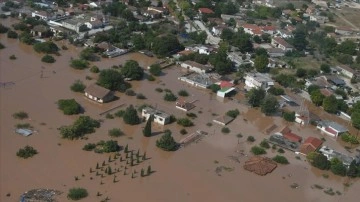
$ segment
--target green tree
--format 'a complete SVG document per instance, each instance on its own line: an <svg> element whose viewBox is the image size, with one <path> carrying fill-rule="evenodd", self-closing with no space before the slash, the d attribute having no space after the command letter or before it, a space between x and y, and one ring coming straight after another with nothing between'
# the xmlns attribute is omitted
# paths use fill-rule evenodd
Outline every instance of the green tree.
<svg viewBox="0 0 360 202"><path fill-rule="evenodd" d="M354 55L355 55L357 46L354 42L350 40L347 40L341 43L341 44L336 47L337 51L343 54Z"/></svg>
<svg viewBox="0 0 360 202"><path fill-rule="evenodd" d="M70 65L72 68L82 70L88 68L89 64L86 60L78 59L73 59L70 61Z"/></svg>
<svg viewBox="0 0 360 202"><path fill-rule="evenodd" d="M260 89L254 88L253 88L246 94L247 100L248 98L248 103L253 107L259 107L262 101L265 97L265 91L263 89L259 88Z"/></svg>
<svg viewBox="0 0 360 202"><path fill-rule="evenodd" d="M97 83L99 85L110 90L120 90L122 85L124 84L123 78L120 72L116 70L112 69L105 69L107 70L102 70L99 75L99 77Z"/></svg>
<svg viewBox="0 0 360 202"><path fill-rule="evenodd" d="M321 106L325 97L320 91L321 90L314 90L310 95L310 97L313 103L317 106Z"/></svg>
<svg viewBox="0 0 360 202"><path fill-rule="evenodd" d="M278 163L283 164L289 164L289 163L286 157L279 155L277 155L273 158L271 159Z"/></svg>
<svg viewBox="0 0 360 202"><path fill-rule="evenodd" d="M313 166L322 170L328 170L330 167L330 161L328 161L327 157L324 155L320 153L316 153L313 158L313 159L311 163Z"/></svg>
<svg viewBox="0 0 360 202"><path fill-rule="evenodd" d="M165 151L176 151L178 148L178 144L174 139L171 134L171 131L166 131L164 135L158 140L156 142L156 146Z"/></svg>
<svg viewBox="0 0 360 202"><path fill-rule="evenodd" d="M127 107L123 116L123 119L126 124L133 125L139 124L141 120L140 119L135 108L134 109L133 105L129 105L131 106Z"/></svg>
<svg viewBox="0 0 360 202"><path fill-rule="evenodd" d="M46 55L42 57L41 61L47 63L54 63L56 61L54 57L50 55Z"/></svg>
<svg viewBox="0 0 360 202"><path fill-rule="evenodd" d="M109 136L114 137L119 137L124 135L125 134L121 131L122 130L118 128L114 128L108 131Z"/></svg>
<svg viewBox="0 0 360 202"><path fill-rule="evenodd" d="M17 32L10 30L7 32L7 36L8 38L17 39L18 37L18 36Z"/></svg>
<svg viewBox="0 0 360 202"><path fill-rule="evenodd" d="M146 137L151 137L152 133L152 123L153 115L149 115L151 116L149 117L143 130L143 135Z"/></svg>
<svg viewBox="0 0 360 202"><path fill-rule="evenodd" d="M92 61L96 61L100 60L99 56L96 55L95 50L94 48L87 48L83 49L80 53L80 58L83 60Z"/></svg>
<svg viewBox="0 0 360 202"><path fill-rule="evenodd" d="M116 152L120 150L120 146L119 146L117 141L111 140L109 140L105 142L97 143L101 145L101 151L107 153Z"/></svg>
<svg viewBox="0 0 360 202"><path fill-rule="evenodd" d="M62 126L59 128L62 138L71 139L71 140L80 138L86 134L93 133L95 130L95 128L99 128L100 126L100 122L91 118L88 116L80 116L72 125L68 126Z"/></svg>
<svg viewBox="0 0 360 202"><path fill-rule="evenodd" d="M153 42L152 45L152 49L156 55L160 55L158 56L163 57L170 55L176 51L181 49L182 48L176 36L169 34L168 35L156 37Z"/></svg>
<svg viewBox="0 0 360 202"><path fill-rule="evenodd" d="M310 95L315 91L320 90L320 87L316 85L310 85L307 89L307 91Z"/></svg>
<svg viewBox="0 0 360 202"><path fill-rule="evenodd" d="M240 113L241 112L237 109L233 110L230 110L226 112L226 115L232 117L232 118L236 118Z"/></svg>
<svg viewBox="0 0 360 202"><path fill-rule="evenodd" d="M354 159L351 163L347 172L347 176L352 177L350 178L354 178L357 177L359 172L360 172L360 170L359 170L355 160Z"/></svg>
<svg viewBox="0 0 360 202"><path fill-rule="evenodd" d="M331 166L330 165L330 170L336 175L345 176L347 171L347 168L344 166L342 161L337 158L332 158L330 162Z"/></svg>
<svg viewBox="0 0 360 202"><path fill-rule="evenodd" d="M294 122L296 117L295 116L295 112L285 112L283 113L283 117L286 121L290 122Z"/></svg>
<svg viewBox="0 0 360 202"><path fill-rule="evenodd" d="M228 46L225 44L221 44L219 48L217 53L210 55L210 57L209 61L214 67L216 72L222 75L230 73L232 70L232 65L231 61L227 58L227 54Z"/></svg>
<svg viewBox="0 0 360 202"><path fill-rule="evenodd" d="M325 73L330 73L331 71L331 69L329 65L327 64L321 64L321 68L320 66L321 71L323 71Z"/></svg>
<svg viewBox="0 0 360 202"><path fill-rule="evenodd" d="M267 92L271 94L276 96L280 95L284 95L285 93L284 89L280 87L277 87L273 86L269 88Z"/></svg>
<svg viewBox="0 0 360 202"><path fill-rule="evenodd" d="M58 52L59 50L58 46L54 43L50 41L48 41L46 42L38 43L34 44L34 46L33 47L36 52L50 54L54 54Z"/></svg>
<svg viewBox="0 0 360 202"><path fill-rule="evenodd" d="M74 100L76 99L61 99L57 101L58 107L58 108L63 111L64 114L67 115L79 114L81 112L81 108L80 104L79 104Z"/></svg>
<svg viewBox="0 0 360 202"><path fill-rule="evenodd" d="M0 23L0 34L7 33L9 29L9 28Z"/></svg>
<svg viewBox="0 0 360 202"><path fill-rule="evenodd" d="M322 105L324 110L330 113L334 113L333 114L337 112L338 106L337 101L338 103L338 101L334 95L330 95L332 96L325 97L323 100L323 101Z"/></svg>
<svg viewBox="0 0 360 202"><path fill-rule="evenodd" d="M255 59L254 66L257 71L261 73L264 73L269 71L268 64L269 61L267 56L263 55L259 55L255 57Z"/></svg>
<svg viewBox="0 0 360 202"><path fill-rule="evenodd" d="M353 113L352 111L351 118L352 124L355 128L360 129L360 111L354 111Z"/></svg>
<svg viewBox="0 0 360 202"><path fill-rule="evenodd" d="M227 41L231 41L233 39L234 33L231 29L227 28L225 28L224 30L223 28L222 34L221 32L220 38Z"/></svg>
<svg viewBox="0 0 360 202"><path fill-rule="evenodd" d="M279 104L276 98L277 97L275 97L271 95L267 95L264 99L261 104L261 111L266 115L271 115L277 112L278 108L279 108Z"/></svg>
<svg viewBox="0 0 360 202"><path fill-rule="evenodd" d="M166 101L173 102L177 100L177 97L171 92L166 92L164 96L164 100Z"/></svg>
<svg viewBox="0 0 360 202"><path fill-rule="evenodd" d="M293 33L294 36L291 42L292 42L292 45L299 51L303 51L306 47L308 43L308 41L306 39L306 31L304 26L302 25L298 26L297 26L296 30Z"/></svg>
<svg viewBox="0 0 360 202"><path fill-rule="evenodd" d="M305 76L306 76L307 71L305 69L301 68L297 68L296 72L296 76L300 78L304 77Z"/></svg>
<svg viewBox="0 0 360 202"><path fill-rule="evenodd" d="M68 193L67 197L72 200L79 200L87 197L88 195L88 193L86 189L82 188L71 188Z"/></svg>
<svg viewBox="0 0 360 202"><path fill-rule="evenodd" d="M76 80L70 87L70 89L74 92L79 92L83 93L85 88L87 87L83 84L83 82L79 80Z"/></svg>
<svg viewBox="0 0 360 202"><path fill-rule="evenodd" d="M265 149L261 147L255 146L254 145L251 149L251 152L255 155L262 155L267 153Z"/></svg>
<svg viewBox="0 0 360 202"><path fill-rule="evenodd" d="M151 64L149 71L152 75L156 76L160 76L162 72L162 70L160 64L153 64L152 66Z"/></svg>
<svg viewBox="0 0 360 202"><path fill-rule="evenodd" d="M139 65L137 61L132 60L128 60L125 64L121 69L121 74L122 74L124 78L130 78L132 80L141 80L143 77L144 71Z"/></svg>

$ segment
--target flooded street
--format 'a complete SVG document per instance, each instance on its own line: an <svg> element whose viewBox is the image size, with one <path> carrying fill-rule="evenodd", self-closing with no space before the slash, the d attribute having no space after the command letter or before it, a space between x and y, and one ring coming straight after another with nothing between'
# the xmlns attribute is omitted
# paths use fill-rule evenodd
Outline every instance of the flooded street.
<svg viewBox="0 0 360 202"><path fill-rule="evenodd" d="M110 201L189 202L207 201L212 202L224 201L228 202L243 201L356 201L359 183L354 183L345 193L342 179L324 179L321 172L312 170L303 157L301 161L295 159L293 153L285 152L291 164L286 166L279 165L275 171L267 176L261 177L246 171L242 168L247 156L240 157L240 164L229 160L228 156L233 155L238 145L238 140L242 142L246 151L266 137L263 131L274 123L280 127L285 125L280 117L264 117L258 109L248 109L245 105L232 101L219 102L214 94L210 94L208 90L195 88L177 79L181 71L179 65L164 70L164 74L151 82L146 80L130 82L133 90L146 96L146 101L117 92L118 100L103 105L90 102L80 93L71 92L69 86L78 79L89 85L97 80L85 80L86 76L97 78L90 70L75 70L68 66L71 58L77 58L81 48L75 48L67 44L69 50L61 51L54 64L41 63L42 54L35 53L32 47L21 43L17 40L7 38L3 33L0 40L7 48L0 50L0 82L13 82L14 84L0 89L0 201L18 201L20 194L34 188L50 188L65 192L59 197L59 201L67 201L66 194L71 187L85 187L90 194L84 201L94 202L109 197ZM178 141L184 137L178 132L183 128L175 123L164 126L154 125L153 130L156 135L150 138L145 138L142 133L145 123L135 126L126 125L120 118L108 119L100 113L117 106L124 104L120 109L124 109L131 104L137 107L146 103L178 118L186 117L186 112L176 109L174 102L166 102L162 99L165 93L155 92L155 88L170 89L176 96L179 90L186 89L190 96L182 99L194 102L196 107L190 111L199 117L193 120L195 126L186 129L189 134L201 129L209 134L200 141L174 152L164 152L156 147L156 141L165 129L172 130L174 138ZM99 154L82 150L85 144L110 139L117 140L121 146L129 145L132 150L145 152L150 159L133 169L138 171L150 165L155 172L151 176L142 178L138 177L133 179L128 175L116 174L118 182L114 183L112 175L101 178L88 171L109 158L109 154ZM61 138L57 127L71 124L79 115L67 116L57 109L57 100L73 98L85 109L84 114L103 121L101 126L95 133L87 135L88 139L70 141ZM113 59L105 59L91 64L103 69L109 68L113 65L123 64L130 59L138 61L140 65L145 68L158 60L139 53L130 53ZM241 115L227 126L231 132L225 136L221 131L222 126L215 124L212 120L232 109L239 109ZM17 123L30 123L36 132L27 138L13 133ZM24 159L16 157L16 151L26 145L33 146L39 153L32 158ZM318 190L311 189L311 185L320 183L344 193L339 196L329 196ZM108 136L108 129L120 128L126 135L115 139ZM297 134L306 137L317 132L310 127L298 130L292 125ZM25 110L29 115L29 119L20 121L13 118L13 113ZM234 168L233 172L224 171L219 177L214 170L219 166ZM251 144L245 142L247 135L256 136L256 142ZM301 185L297 190L289 187L294 183ZM245 137L239 140L235 135L240 133ZM17 60L10 60L9 56L15 54ZM120 168L120 161L111 164ZM277 155L269 150L269 157ZM99 191L103 196L96 196ZM75 177L81 178L76 182ZM60 41L58 46L64 45ZM5 196L10 192L10 197Z"/></svg>

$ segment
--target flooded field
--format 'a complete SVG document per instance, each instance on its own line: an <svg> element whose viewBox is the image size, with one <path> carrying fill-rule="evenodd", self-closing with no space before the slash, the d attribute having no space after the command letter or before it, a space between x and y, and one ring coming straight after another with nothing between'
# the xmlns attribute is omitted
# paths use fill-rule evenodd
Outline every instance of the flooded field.
<svg viewBox="0 0 360 202"><path fill-rule="evenodd" d="M181 70L177 65L164 70L164 74L152 82L146 80L140 81L131 81L133 91L146 95L146 101L117 92L118 100L102 105L91 102L81 94L70 91L69 87L75 80L80 79L86 84L94 83L95 79L86 81L85 76L97 77L88 70L74 70L68 66L71 58L76 58L81 48L74 48L67 44L70 49L66 51L60 51L61 56L56 57L56 63L49 65L41 62L41 55L34 52L31 46L24 45L13 39L8 39L2 34L0 40L7 47L0 51L0 82L13 82L13 85L0 89L0 201L18 201L21 194L26 191L37 188L49 188L65 192L59 197L59 201L67 201L66 194L71 187L85 187L90 194L85 201L99 201L107 197L112 201L152 201L156 202L169 201L179 202L222 201L230 202L241 201L352 201L358 197L356 192L360 185L356 182L349 188L345 188L342 184L344 180L332 176L328 179L322 178L322 172L312 168L305 161L305 156L300 160L295 159L293 153L286 152L290 165L278 167L274 172L264 177L245 171L242 167L247 157L241 155L239 163L230 160L227 156L234 155L240 143L247 156L250 147L258 143L267 136L262 132L274 123L280 127L284 125L282 119L277 117L265 117L257 110L230 100L219 102L215 95L206 90L193 88L177 79ZM175 94L182 89L186 89L190 95L186 100L195 102L196 107L190 111L198 115L194 120L195 126L186 129L189 134L199 129L209 133L203 140L173 153L161 151L154 144L165 129L171 129L176 140L184 137L179 132L182 128L175 124L164 126L154 126L154 133L159 135L149 138L144 138L141 131L145 124L134 126L125 125L120 118L106 119L101 113L116 106L123 105L122 109L131 104L138 106L146 103L177 117L185 117L186 113L175 108L175 103L163 101L164 93L155 92L156 88L169 89ZM124 147L127 143L131 149L145 151L150 159L144 162L144 166L150 165L155 172L149 177L133 179L129 176L117 175L118 182L114 183L112 177L99 178L89 173L89 169L108 159L109 154L98 154L81 150L85 144L111 139L107 133L111 128L120 128L126 135L115 139ZM69 141L61 138L57 128L63 125L71 124L78 116L65 116L57 108L56 101L65 98L73 98L84 107L84 114L103 121L101 126L95 133L87 135L88 139ZM112 59L103 59L99 62L93 63L103 69L116 65L123 64L130 59L136 60L144 68L157 60L138 53L132 53ZM221 133L222 127L213 123L213 119L224 114L229 110L237 108L241 112L240 116L227 126L232 131L226 135ZM14 126L18 123L30 123L37 132L26 138L14 133ZM24 160L17 157L15 152L26 145L32 145L39 153L32 158ZM333 196L325 195L323 191L310 188L314 184L320 184L340 191L342 195ZM305 137L310 135L319 134L314 128L308 127L298 129L297 125L292 125L293 130L298 134ZM22 110L29 114L29 119L21 121L12 118L12 114ZM220 176L214 172L218 166L225 166L234 169L231 171L223 171ZM257 142L250 144L245 142L247 135L253 135ZM295 182L300 186L295 190L289 186ZM17 60L8 60L11 54L16 54ZM240 133L245 137L238 139L235 135ZM269 150L269 157L277 154ZM96 196L99 191L103 196ZM211 122L213 126L206 126ZM75 177L81 178L76 181Z"/></svg>

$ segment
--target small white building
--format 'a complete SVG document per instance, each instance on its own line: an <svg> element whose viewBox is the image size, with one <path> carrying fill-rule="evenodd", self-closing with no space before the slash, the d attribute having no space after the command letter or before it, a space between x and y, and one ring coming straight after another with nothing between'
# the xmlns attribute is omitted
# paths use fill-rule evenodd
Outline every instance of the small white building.
<svg viewBox="0 0 360 202"><path fill-rule="evenodd" d="M259 73L248 73L245 77L245 83L246 87L250 89L253 88L262 88L266 90L272 86L274 86L274 82L273 81L267 74Z"/></svg>
<svg viewBox="0 0 360 202"><path fill-rule="evenodd" d="M189 60L184 62L181 64L181 68L182 67L188 70L199 73L207 73L213 70L213 67L211 66L203 65L193 61L189 61Z"/></svg>
<svg viewBox="0 0 360 202"><path fill-rule="evenodd" d="M348 167L354 159L354 158L343 154L332 149L326 146L322 146L319 151L325 156L326 156L328 160L330 160L334 158L336 158L343 162L343 166L344 165Z"/></svg>
<svg viewBox="0 0 360 202"><path fill-rule="evenodd" d="M350 67L346 65L339 65L335 68L337 68L339 72L350 78L353 78L355 75L356 71Z"/></svg>
<svg viewBox="0 0 360 202"><path fill-rule="evenodd" d="M47 21L49 18L49 16L47 12L43 11L35 11L33 12L32 12L31 16L34 18L39 18L39 19Z"/></svg>
<svg viewBox="0 0 360 202"><path fill-rule="evenodd" d="M274 37L271 42L271 43L275 48L279 48L283 50L284 51L291 51L295 48L293 46L288 43L283 39L279 37Z"/></svg>
<svg viewBox="0 0 360 202"><path fill-rule="evenodd" d="M170 115L167 114L159 110L148 107L144 107L146 108L142 109L142 117L145 117L147 121L151 116L153 116L153 120L154 122L159 124L164 125L170 122Z"/></svg>
<svg viewBox="0 0 360 202"><path fill-rule="evenodd" d="M329 121L319 121L317 125L317 128L324 132L326 134L336 138L343 133L349 132L348 131L348 129L341 125L335 122Z"/></svg>

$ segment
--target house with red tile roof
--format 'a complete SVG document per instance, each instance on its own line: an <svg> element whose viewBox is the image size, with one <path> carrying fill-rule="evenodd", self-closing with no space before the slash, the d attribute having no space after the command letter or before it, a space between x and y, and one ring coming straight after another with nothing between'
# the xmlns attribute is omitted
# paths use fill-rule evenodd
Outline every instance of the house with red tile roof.
<svg viewBox="0 0 360 202"><path fill-rule="evenodd" d="M295 48L283 39L284 38L278 37L274 37L271 42L271 43L275 48L279 48L285 51L291 51Z"/></svg>
<svg viewBox="0 0 360 202"><path fill-rule="evenodd" d="M324 132L326 134L335 137L335 138L344 133L348 132L348 129L341 125L335 122L323 120L324 121L319 121L317 125L317 128Z"/></svg>
<svg viewBox="0 0 360 202"><path fill-rule="evenodd" d="M302 140L302 137L299 136L291 132L291 129L287 126L285 126L280 132L283 136L286 139L292 142L299 142L299 144Z"/></svg>
<svg viewBox="0 0 360 202"><path fill-rule="evenodd" d="M247 33L251 35L256 35L260 36L263 33L260 27L254 24L246 24L242 25L242 27L243 28L245 33Z"/></svg>
<svg viewBox="0 0 360 202"><path fill-rule="evenodd" d="M260 28L263 33L266 33L271 35L275 34L277 29L276 28L275 26L265 25L267 26L263 26Z"/></svg>
<svg viewBox="0 0 360 202"><path fill-rule="evenodd" d="M200 14L213 14L214 12L214 11L208 8L199 8L198 10Z"/></svg>
<svg viewBox="0 0 360 202"><path fill-rule="evenodd" d="M306 155L319 149L323 142L319 139L314 137L308 137L304 142L299 148L299 153Z"/></svg>

